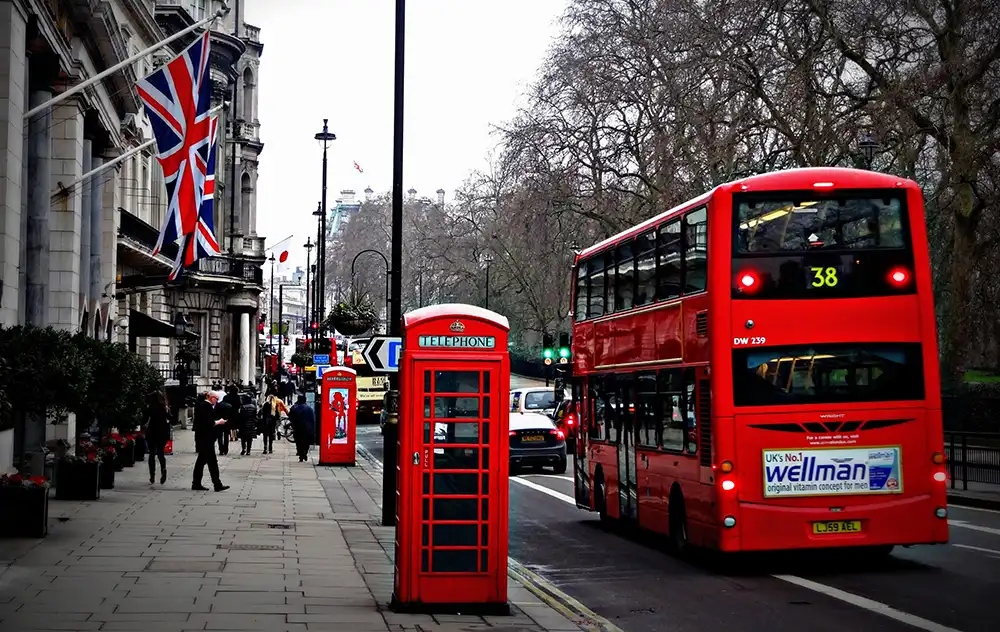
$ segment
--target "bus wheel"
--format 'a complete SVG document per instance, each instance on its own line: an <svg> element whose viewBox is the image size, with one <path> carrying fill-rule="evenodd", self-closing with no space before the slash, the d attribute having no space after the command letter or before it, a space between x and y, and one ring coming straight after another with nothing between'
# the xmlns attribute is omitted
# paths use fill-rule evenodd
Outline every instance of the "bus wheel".
<svg viewBox="0 0 1000 632"><path fill-rule="evenodd" d="M600 521L604 524L610 523L610 519L607 512L606 487L602 476L595 486L594 492L595 496L595 503L597 511L599 515Z"/></svg>
<svg viewBox="0 0 1000 632"><path fill-rule="evenodd" d="M683 498L678 491L671 495L668 508L669 524L669 534L671 546L674 552L679 555L683 555L687 553L690 548L687 525L686 514Z"/></svg>

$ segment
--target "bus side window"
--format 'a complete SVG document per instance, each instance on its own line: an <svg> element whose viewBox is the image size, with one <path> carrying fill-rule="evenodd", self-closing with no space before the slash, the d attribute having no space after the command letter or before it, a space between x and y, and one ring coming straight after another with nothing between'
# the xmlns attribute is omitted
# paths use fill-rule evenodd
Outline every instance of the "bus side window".
<svg viewBox="0 0 1000 632"><path fill-rule="evenodd" d="M636 402L636 414L638 422L638 437L637 444L642 447L653 448L658 447L659 425L657 398L657 384L655 372L644 372L637 375Z"/></svg>
<svg viewBox="0 0 1000 632"><path fill-rule="evenodd" d="M662 420L659 444L665 450L680 452L684 450L683 416L684 412L682 398L683 387L681 370L677 369L660 370L658 378L659 383L658 396Z"/></svg>
<svg viewBox="0 0 1000 632"><path fill-rule="evenodd" d="M577 271L577 277L575 291L574 320L578 322L585 320L588 316L588 262L584 261L579 263Z"/></svg>
<svg viewBox="0 0 1000 632"><path fill-rule="evenodd" d="M707 209L702 207L686 215L684 219L685 226L684 241L685 250L684 257L684 293L690 293L704 291L707 286L707 249L708 243L707 220Z"/></svg>
<svg viewBox="0 0 1000 632"><path fill-rule="evenodd" d="M604 415L605 403L600 394L593 389L589 389L588 424L588 434L589 438L597 440L604 440Z"/></svg>
<svg viewBox="0 0 1000 632"><path fill-rule="evenodd" d="M697 424L696 409L697 411L696 384L695 375L693 369L688 369L684 373L685 383L684 428L684 434L686 445L686 452L693 455L697 453L698 447Z"/></svg>
<svg viewBox="0 0 1000 632"><path fill-rule="evenodd" d="M660 228L657 253L657 287L656 300L665 300L678 297L681 293L682 267L682 245L680 221L676 219Z"/></svg>

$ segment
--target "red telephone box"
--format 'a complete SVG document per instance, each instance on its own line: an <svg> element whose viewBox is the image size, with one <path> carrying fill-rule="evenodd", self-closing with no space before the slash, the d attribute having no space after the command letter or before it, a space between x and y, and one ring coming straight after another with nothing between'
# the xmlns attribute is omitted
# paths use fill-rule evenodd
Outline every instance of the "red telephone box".
<svg viewBox="0 0 1000 632"><path fill-rule="evenodd" d="M357 399L356 372L351 368L336 366L323 370L319 425L320 433L319 464L324 465L356 465L356 413Z"/></svg>
<svg viewBox="0 0 1000 632"><path fill-rule="evenodd" d="M509 614L507 599L509 400L510 368L507 343L509 327L506 317L474 306L453 304L424 307L403 316L404 345L400 362L401 384L399 403L399 468L393 610L411 612Z"/></svg>

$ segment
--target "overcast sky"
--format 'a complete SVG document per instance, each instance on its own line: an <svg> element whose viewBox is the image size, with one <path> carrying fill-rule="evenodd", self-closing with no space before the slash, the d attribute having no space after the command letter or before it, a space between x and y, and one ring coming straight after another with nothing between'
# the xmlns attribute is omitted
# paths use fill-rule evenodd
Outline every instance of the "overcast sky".
<svg viewBox="0 0 1000 632"><path fill-rule="evenodd" d="M257 234L267 237L269 247L291 234L295 236L276 250L290 249L290 263L305 264L304 240L317 232L312 214L321 196L321 144L313 138L326 118L337 138L329 150L328 207L343 189L354 189L360 198L367 186L380 193L391 189L393 113L394 0L247 0L245 21L260 28L264 49L258 82L260 134L265 147L261 156L257 196ZM434 199L436 189L445 188L448 199L471 170L484 167L486 154L496 145L489 127L512 117L554 36L567 0L411 0L407 5L404 186ZM353 169L355 160L364 172Z"/></svg>

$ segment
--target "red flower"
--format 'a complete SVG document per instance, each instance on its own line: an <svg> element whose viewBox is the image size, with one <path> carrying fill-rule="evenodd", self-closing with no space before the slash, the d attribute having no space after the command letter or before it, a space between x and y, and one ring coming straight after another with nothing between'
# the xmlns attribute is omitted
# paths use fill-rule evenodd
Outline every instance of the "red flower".
<svg viewBox="0 0 1000 632"><path fill-rule="evenodd" d="M97 460L97 455L95 452L91 452L86 455L87 460L90 462L96 462Z"/></svg>
<svg viewBox="0 0 1000 632"><path fill-rule="evenodd" d="M41 476L33 476L28 479L31 483L37 486L44 486L48 481L47 477Z"/></svg>

